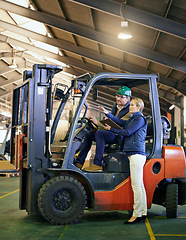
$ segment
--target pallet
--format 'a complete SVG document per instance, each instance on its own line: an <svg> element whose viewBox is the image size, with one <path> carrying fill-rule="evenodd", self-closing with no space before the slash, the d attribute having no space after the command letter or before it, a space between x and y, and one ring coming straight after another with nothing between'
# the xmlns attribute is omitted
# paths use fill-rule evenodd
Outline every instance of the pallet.
<svg viewBox="0 0 186 240"><path fill-rule="evenodd" d="M0 173L0 177L19 177L20 175L20 173L14 173L8 172L10 173L7 172L3 172L5 173Z"/></svg>

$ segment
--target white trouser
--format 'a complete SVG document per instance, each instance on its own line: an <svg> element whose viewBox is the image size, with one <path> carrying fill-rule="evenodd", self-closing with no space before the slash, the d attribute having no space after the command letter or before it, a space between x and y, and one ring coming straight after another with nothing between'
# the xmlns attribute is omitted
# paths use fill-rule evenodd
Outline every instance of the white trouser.
<svg viewBox="0 0 186 240"><path fill-rule="evenodd" d="M143 215L147 215L147 207L146 192L144 187L143 178L143 168L146 161L146 156L140 154L136 154L128 157L130 162L130 172L132 189L134 194L133 217L140 217Z"/></svg>

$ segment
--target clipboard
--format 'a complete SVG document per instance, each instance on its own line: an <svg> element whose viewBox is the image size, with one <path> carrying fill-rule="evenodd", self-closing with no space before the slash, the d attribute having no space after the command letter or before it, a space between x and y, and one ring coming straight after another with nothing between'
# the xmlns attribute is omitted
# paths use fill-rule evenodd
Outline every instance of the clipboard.
<svg viewBox="0 0 186 240"><path fill-rule="evenodd" d="M117 129L122 130L122 127L117 124L109 118L101 120L100 119L100 123L104 124L103 125L107 124L112 127Z"/></svg>

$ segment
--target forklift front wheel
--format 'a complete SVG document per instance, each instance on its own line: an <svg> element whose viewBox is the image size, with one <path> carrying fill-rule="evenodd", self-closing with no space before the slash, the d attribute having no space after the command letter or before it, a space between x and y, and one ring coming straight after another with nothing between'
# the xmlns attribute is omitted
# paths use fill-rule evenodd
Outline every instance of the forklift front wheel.
<svg viewBox="0 0 186 240"><path fill-rule="evenodd" d="M178 185L174 183L171 183L167 185L166 194L166 203L165 201L166 207L166 217L169 218L177 218L178 214Z"/></svg>
<svg viewBox="0 0 186 240"><path fill-rule="evenodd" d="M82 184L77 180L72 177L66 176L59 176L50 179L44 184L40 190L38 197L38 207L41 214L44 218L53 224L58 225L63 225L70 224L76 222L80 218L83 213L86 206L87 198L86 192Z"/></svg>

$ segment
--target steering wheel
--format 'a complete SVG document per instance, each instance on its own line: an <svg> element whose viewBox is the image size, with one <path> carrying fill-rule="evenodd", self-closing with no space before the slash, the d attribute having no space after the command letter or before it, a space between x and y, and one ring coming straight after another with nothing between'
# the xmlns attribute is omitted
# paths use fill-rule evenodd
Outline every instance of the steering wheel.
<svg viewBox="0 0 186 240"><path fill-rule="evenodd" d="M91 130L97 130L98 128L99 127L88 118L86 116L84 119L84 123L88 125L86 126L90 126L89 127L93 129Z"/></svg>
<svg viewBox="0 0 186 240"><path fill-rule="evenodd" d="M85 127L90 131L96 131L98 128L99 127L90 120L90 119L85 117L82 124L82 121L82 120L79 119L78 122L79 123L81 124L80 126L75 129L77 129L81 127L83 123L86 125ZM70 128L69 128L64 139L60 140L60 142L66 142L64 141L68 140L69 132L70 132Z"/></svg>

